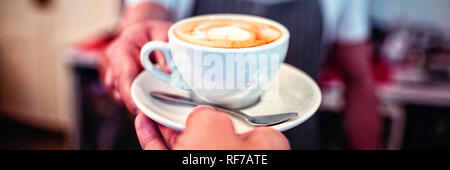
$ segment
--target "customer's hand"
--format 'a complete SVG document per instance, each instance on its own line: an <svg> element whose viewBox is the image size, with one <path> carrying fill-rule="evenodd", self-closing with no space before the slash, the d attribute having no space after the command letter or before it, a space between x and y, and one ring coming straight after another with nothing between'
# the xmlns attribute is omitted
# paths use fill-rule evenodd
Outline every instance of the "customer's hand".
<svg viewBox="0 0 450 170"><path fill-rule="evenodd" d="M140 61L140 50L145 43L155 40L167 41L167 32L172 23L161 21L151 20L149 21L141 22L124 27L118 36L106 49L103 56L101 57L99 70L104 84L112 93L116 99L124 103L131 113L137 115L138 111L137 108L132 100L130 91L132 82L139 73L141 72L142 68ZM163 71L169 73L170 71L161 52L160 51L156 51L152 58Z"/></svg>
<svg viewBox="0 0 450 170"><path fill-rule="evenodd" d="M224 113L217 111L213 108L205 106L201 106L194 109L188 117L186 123L186 129L181 133L167 133L167 128L165 127L161 128L161 134L166 141L173 149L182 150L250 150L254 149L259 150L285 150L290 149L289 142L283 134L269 127L258 127L251 131L243 134L236 134L230 118ZM154 149L154 144L159 142L160 138L156 138L152 132L154 127L152 120L141 114L136 117L135 122L136 130L140 143L143 149Z"/></svg>

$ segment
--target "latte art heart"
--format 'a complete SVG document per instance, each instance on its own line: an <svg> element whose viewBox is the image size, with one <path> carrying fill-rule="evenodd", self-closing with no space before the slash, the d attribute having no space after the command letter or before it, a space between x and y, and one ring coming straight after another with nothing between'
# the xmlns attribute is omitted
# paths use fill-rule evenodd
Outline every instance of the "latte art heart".
<svg viewBox="0 0 450 170"><path fill-rule="evenodd" d="M202 19L181 24L176 27L174 31L175 35L180 39L187 42L203 46L218 48L246 48L264 45L275 41L281 37L281 31L275 26L259 22L254 22L246 20L232 19Z"/></svg>

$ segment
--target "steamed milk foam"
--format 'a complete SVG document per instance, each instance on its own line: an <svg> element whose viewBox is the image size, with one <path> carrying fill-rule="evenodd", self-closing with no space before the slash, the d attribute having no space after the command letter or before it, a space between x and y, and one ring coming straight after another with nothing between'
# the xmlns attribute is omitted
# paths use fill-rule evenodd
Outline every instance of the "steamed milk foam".
<svg viewBox="0 0 450 170"><path fill-rule="evenodd" d="M178 25L174 30L174 34L180 39L187 42L197 45L218 48L246 48L264 45L275 41L281 37L282 35L281 31L276 27L265 23L233 18L218 18L214 19L206 18L205 19L195 20Z"/></svg>
<svg viewBox="0 0 450 170"><path fill-rule="evenodd" d="M229 108L236 109L248 106L258 101L268 85L273 89L278 87L277 82L272 82L285 58L289 43L289 31L282 25L274 21L260 17L236 14L212 14L189 18L179 21L171 26L168 32L169 42L155 41L149 42L142 47L140 55L141 62L144 68L163 81L170 84L174 87L189 89L191 97L197 101L215 104ZM171 70L172 74L167 74L159 70L149 59L150 53L156 50L162 51ZM266 100L268 96L276 96L277 93L266 94L263 95Z"/></svg>

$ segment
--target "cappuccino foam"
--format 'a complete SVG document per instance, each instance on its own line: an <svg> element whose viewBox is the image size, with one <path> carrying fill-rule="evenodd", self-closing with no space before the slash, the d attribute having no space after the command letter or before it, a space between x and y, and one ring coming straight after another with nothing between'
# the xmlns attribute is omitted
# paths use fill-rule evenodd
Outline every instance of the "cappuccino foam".
<svg viewBox="0 0 450 170"><path fill-rule="evenodd" d="M260 22L251 21L240 19L216 18L218 19L202 19L188 22L178 25L174 30L174 34L180 39L187 42L198 45L217 48L246 48L259 46L271 43L279 39L282 35L281 31L275 26Z"/></svg>

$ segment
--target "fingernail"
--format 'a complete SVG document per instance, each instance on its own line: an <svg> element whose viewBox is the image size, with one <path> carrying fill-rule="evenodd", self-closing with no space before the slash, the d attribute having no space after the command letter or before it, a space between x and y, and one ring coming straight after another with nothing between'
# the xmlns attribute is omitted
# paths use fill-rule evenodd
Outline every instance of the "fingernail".
<svg viewBox="0 0 450 170"><path fill-rule="evenodd" d="M200 105L200 106L195 107L190 113L187 118L186 122L186 126L188 126L189 122L191 122L192 118L194 115L198 115L198 113L202 113L201 111L204 111L209 110L211 113L211 111L215 112L215 109L213 107L204 105ZM203 113L207 113L208 112L203 112Z"/></svg>
<svg viewBox="0 0 450 170"><path fill-rule="evenodd" d="M122 98L119 92L115 91L114 90L113 95L115 100L119 102L123 101L122 100Z"/></svg>
<svg viewBox="0 0 450 170"><path fill-rule="evenodd" d="M108 88L111 88L113 83L111 82L113 82L112 79L113 79L112 77L112 73L109 71L107 71L105 76L104 83Z"/></svg>
<svg viewBox="0 0 450 170"><path fill-rule="evenodd" d="M215 111L215 108L207 105L201 105L196 107L191 111L193 112L197 112L203 110L211 110Z"/></svg>

